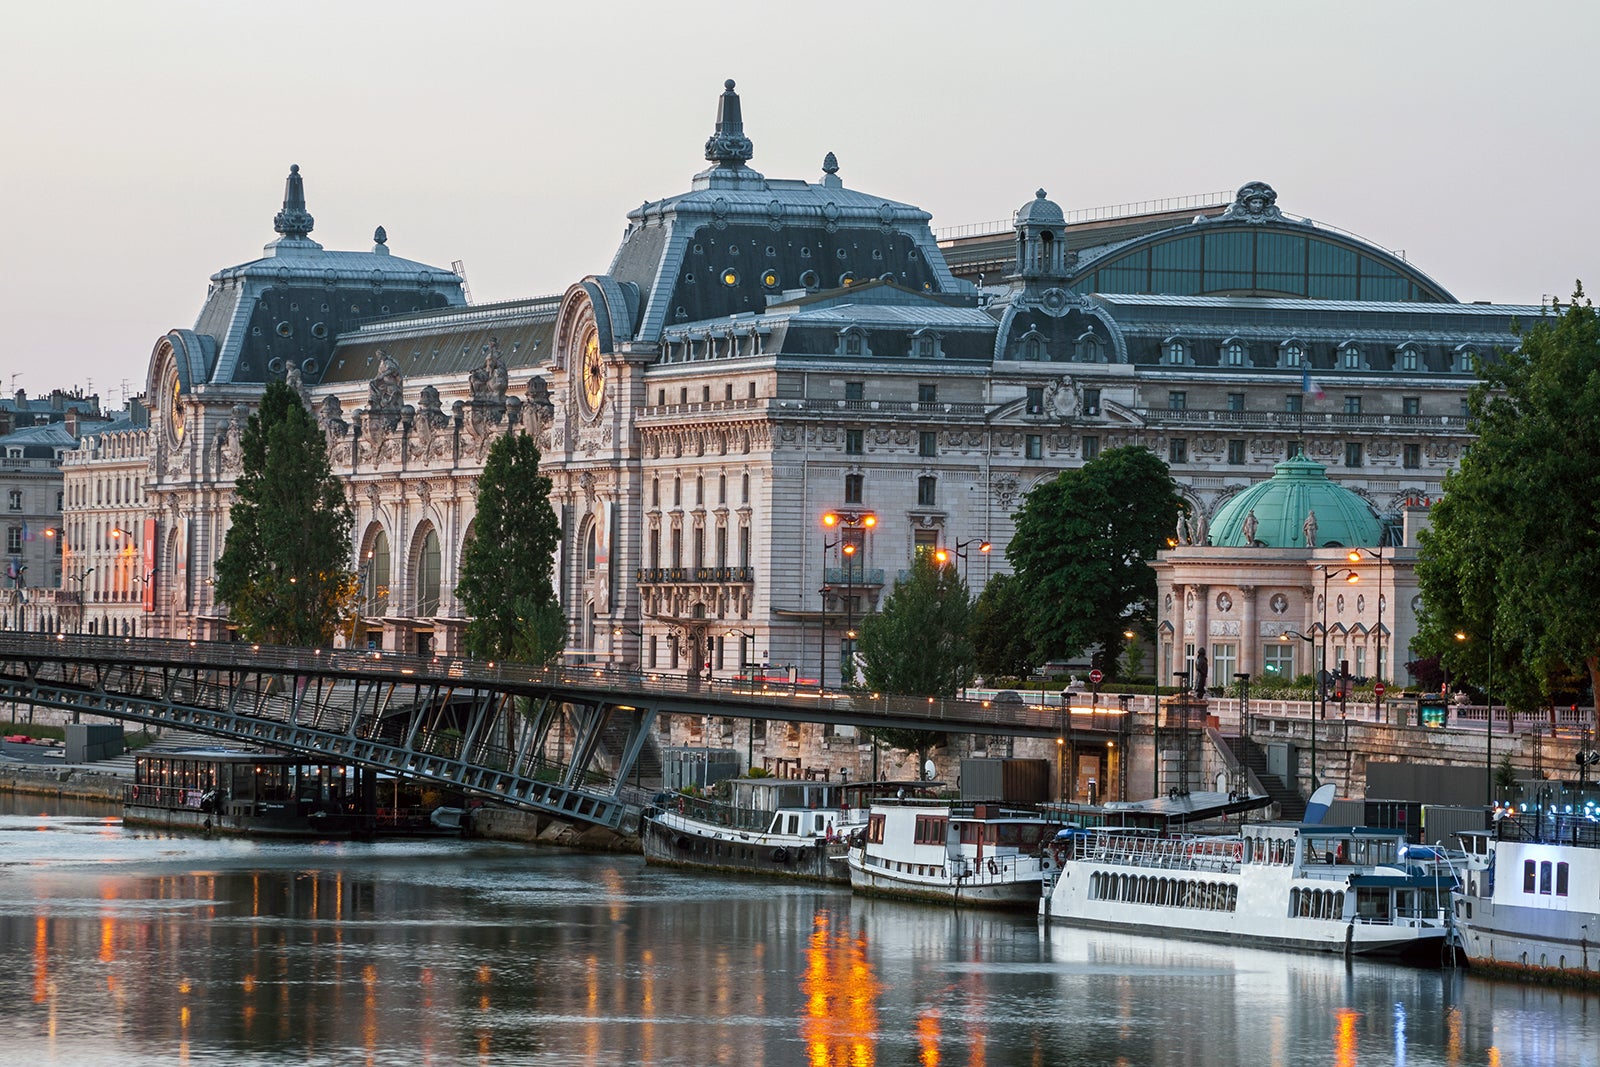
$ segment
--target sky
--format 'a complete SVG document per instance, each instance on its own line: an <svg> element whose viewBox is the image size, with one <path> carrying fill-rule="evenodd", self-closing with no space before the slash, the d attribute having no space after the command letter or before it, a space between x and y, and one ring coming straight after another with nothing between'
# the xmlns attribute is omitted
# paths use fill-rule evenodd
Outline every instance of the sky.
<svg viewBox="0 0 1600 1067"><path fill-rule="evenodd" d="M92 388L111 406L144 390L150 352L166 330L194 325L212 272L260 257L292 162L301 166L316 239L329 248L366 249L380 223L395 254L444 267L461 260L475 303L562 292L582 275L606 271L632 207L686 190L703 157L723 79L736 78L755 168L770 177L817 179L825 152L835 151L845 185L924 207L936 228L1005 219L1042 186L1066 211L1232 189L1254 179L1274 185L1283 211L1340 227L1399 252L1461 299L1536 304L1593 277L1600 222L1593 198L1600 154L1593 118L1593 48L1600 39L1600 5L1590 1L1336 3L1130 2L789 4L359 0L271 3L54 0L9 8L0 60L0 199L11 219L0 269L0 317L12 342L0 364L0 389Z"/></svg>

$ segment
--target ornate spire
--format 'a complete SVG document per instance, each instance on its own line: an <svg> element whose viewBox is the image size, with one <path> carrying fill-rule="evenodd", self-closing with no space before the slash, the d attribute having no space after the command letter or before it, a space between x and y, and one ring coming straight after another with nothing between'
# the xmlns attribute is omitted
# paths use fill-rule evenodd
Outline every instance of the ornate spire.
<svg viewBox="0 0 1600 1067"><path fill-rule="evenodd" d="M721 166L737 169L753 157L753 144L744 134L742 122L740 100L735 90L735 81L729 78L725 83L725 90L719 99L718 112L715 131L706 143L705 158Z"/></svg>
<svg viewBox="0 0 1600 1067"><path fill-rule="evenodd" d="M832 175L837 174L839 167L837 157L833 151L828 151L824 158L822 169L825 174Z"/></svg>
<svg viewBox="0 0 1600 1067"><path fill-rule="evenodd" d="M313 229L314 219L306 210L303 182L298 165L293 164L287 179L283 209L274 217L274 230L285 237L307 237Z"/></svg>

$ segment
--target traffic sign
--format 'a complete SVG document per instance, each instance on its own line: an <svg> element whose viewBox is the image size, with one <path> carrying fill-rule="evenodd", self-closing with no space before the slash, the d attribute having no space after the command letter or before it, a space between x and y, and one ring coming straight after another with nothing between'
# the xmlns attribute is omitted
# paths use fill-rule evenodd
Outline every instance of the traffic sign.
<svg viewBox="0 0 1600 1067"><path fill-rule="evenodd" d="M1099 685L1103 680L1103 673L1098 669L1093 669L1088 673L1089 681L1094 685Z"/></svg>
<svg viewBox="0 0 1600 1067"><path fill-rule="evenodd" d="M1381 682L1379 682L1374 684L1374 692L1377 697L1381 697L1385 692L1385 685Z"/></svg>

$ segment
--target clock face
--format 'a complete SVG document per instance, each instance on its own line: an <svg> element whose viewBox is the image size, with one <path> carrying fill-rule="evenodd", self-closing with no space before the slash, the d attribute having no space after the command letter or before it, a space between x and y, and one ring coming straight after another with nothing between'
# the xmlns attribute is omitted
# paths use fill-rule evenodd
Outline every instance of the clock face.
<svg viewBox="0 0 1600 1067"><path fill-rule="evenodd" d="M181 444L183 439L185 427L184 414L181 393L181 384L177 376L173 375L169 385L165 415L173 441Z"/></svg>
<svg viewBox="0 0 1600 1067"><path fill-rule="evenodd" d="M603 402L606 384L605 367L600 349L597 331L592 326L585 336L582 348L583 380L583 387L586 404L591 412L597 411Z"/></svg>

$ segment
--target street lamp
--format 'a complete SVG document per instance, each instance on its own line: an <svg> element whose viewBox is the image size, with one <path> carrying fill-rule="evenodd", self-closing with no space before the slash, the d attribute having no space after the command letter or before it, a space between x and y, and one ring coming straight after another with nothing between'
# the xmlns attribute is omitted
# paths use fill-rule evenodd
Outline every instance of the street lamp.
<svg viewBox="0 0 1600 1067"><path fill-rule="evenodd" d="M724 636L740 636L740 675L747 675L748 659L746 653L746 640L753 643L756 638L756 633L737 628L731 628L724 631Z"/></svg>
<svg viewBox="0 0 1600 1067"><path fill-rule="evenodd" d="M83 628L83 624L86 608L83 591L85 579L98 568L91 567L79 573L71 576L78 584L78 600L79 604L78 619L78 626L76 632L81 633Z"/></svg>
<svg viewBox="0 0 1600 1067"><path fill-rule="evenodd" d="M975 546L976 551L981 554L986 554L992 551L992 545L990 541L978 538L958 540L955 546L955 553L963 565L968 560L969 546ZM965 583L964 570L961 579Z"/></svg>
<svg viewBox="0 0 1600 1067"><path fill-rule="evenodd" d="M1316 763L1317 717L1315 711L1311 717L1310 730L1310 776L1312 780L1312 792L1316 790ZM1315 638L1295 630L1290 630L1280 634L1280 641L1288 641L1290 637L1298 638L1306 642L1314 645ZM1319 687L1319 700L1325 701L1326 687ZM1313 648L1313 660L1315 660L1315 653ZM1325 711L1325 702L1322 706Z"/></svg>
<svg viewBox="0 0 1600 1067"><path fill-rule="evenodd" d="M1383 618L1384 600L1383 568L1386 558L1382 546L1370 549L1353 549L1346 556L1353 563L1360 561L1364 555L1376 560L1378 565L1377 613L1376 678L1381 683L1388 683L1385 672ZM1382 699L1380 695L1377 699L1380 720L1382 716Z"/></svg>
<svg viewBox="0 0 1600 1067"><path fill-rule="evenodd" d="M821 521L826 531L838 530L840 536L832 542L824 542L824 579L826 583L826 551L834 547L840 547L847 589L846 596L847 621L845 643L841 646L840 665L841 684L847 684L854 681L854 661L853 590L858 562L857 558L865 547L864 536L866 531L876 528L877 520L875 513L868 511L841 511L829 511L823 515ZM826 601L824 600L823 632L821 661L825 672L826 650Z"/></svg>
<svg viewBox="0 0 1600 1067"><path fill-rule="evenodd" d="M611 629L614 644L621 639L624 634L632 634L641 638L640 653L640 661L637 668L642 672L643 668L642 660L643 656L643 650L642 639L644 635L642 631L617 623Z"/></svg>
<svg viewBox="0 0 1600 1067"><path fill-rule="evenodd" d="M1486 764L1486 806L1492 807L1494 802L1493 793L1493 768L1492 749L1493 715L1492 684L1492 671L1494 655L1494 641L1493 620L1491 616L1489 631L1489 650L1485 686L1486 716L1486 748L1485 752ZM1470 635L1463 631L1458 631L1454 634L1456 641L1466 643L1470 641Z"/></svg>

